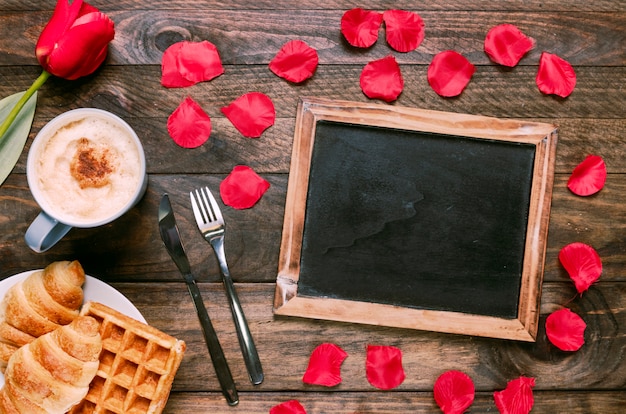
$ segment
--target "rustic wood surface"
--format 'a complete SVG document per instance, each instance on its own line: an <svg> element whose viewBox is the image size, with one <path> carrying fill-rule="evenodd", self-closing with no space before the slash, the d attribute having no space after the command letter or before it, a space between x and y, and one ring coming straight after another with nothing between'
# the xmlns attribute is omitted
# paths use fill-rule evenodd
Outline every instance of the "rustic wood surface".
<svg viewBox="0 0 626 414"><path fill-rule="evenodd" d="M626 221L626 2L622 0L423 1L289 1L97 0L91 2L114 19L117 31L106 64L93 75L73 82L50 78L40 91L31 138L54 116L77 107L98 107L120 115L134 127L144 143L149 173L149 189L139 205L114 223L95 230L74 230L46 254L35 254L24 244L24 231L39 211L26 182L25 165L29 142L12 174L0 188L0 278L43 266L55 260L79 259L89 274L106 281L128 297L152 325L186 341L188 347L165 412L261 413L286 400L297 398L310 413L440 413L431 394L435 378L447 369L465 370L475 381L477 395L471 413L497 412L492 394L520 375L536 377L535 413L626 413ZM368 102L357 82L364 63L394 53L401 65L406 87L394 105L553 123L560 126L538 341L530 343L275 316L272 307L297 102L300 95ZM222 209L228 226L225 252L266 371L266 379L260 387L249 384L213 253L198 232L188 202L188 190L205 184L215 189L234 166L248 164L272 184L257 206L248 210ZM159 238L156 216L158 202L163 192L170 195L191 262L240 391L240 405L228 408L221 394L188 293ZM0 98L27 89L41 70L34 55L34 45L54 6L54 0L0 0ZM379 10L402 8L419 12L426 24L426 39L416 51L404 54L393 52L386 44L382 28L377 44L367 50L352 49L340 35L339 22L344 11L356 6ZM217 79L184 89L167 89L160 86L160 58L170 44L184 40L209 40L219 48L226 72ZM277 122L258 139L243 138L222 115L219 109L249 90L269 94L277 108ZM435 94L426 81L426 70L434 54L449 49L460 51L478 67L471 82L460 98L444 99ZM166 119L187 94L200 103L213 120L213 136L201 148L188 150L177 147L167 135ZM536 40L536 46L514 69L504 70L491 63L482 49L485 32L499 23L512 23ZM319 51L320 64L314 77L301 85L289 84L269 71L267 64L284 42L301 38ZM592 245L603 259L603 277L587 292L579 296L556 256L564 245L578 241ZM365 376L365 348L368 343L400 347L407 379L394 391L379 391L369 384ZM349 354L342 367L343 382L332 390L301 383L311 351L322 342L336 343ZM574 65L578 82L572 95L565 100L540 94L534 81L541 51L556 53ZM560 352L546 340L544 324L548 314L564 305L581 315L587 324L584 347L573 353ZM583 198L572 195L565 185L573 168L589 153L604 157L609 174L605 188L595 196Z"/></svg>

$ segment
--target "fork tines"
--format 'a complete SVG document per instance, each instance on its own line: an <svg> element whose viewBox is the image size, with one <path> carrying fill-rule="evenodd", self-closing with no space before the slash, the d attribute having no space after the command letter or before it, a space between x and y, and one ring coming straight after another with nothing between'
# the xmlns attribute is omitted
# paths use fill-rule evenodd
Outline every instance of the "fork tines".
<svg viewBox="0 0 626 414"><path fill-rule="evenodd" d="M197 207L199 216L205 224L207 224L221 219L221 213L216 201L207 186L203 188L197 189L191 193L192 197L193 205L192 207Z"/></svg>

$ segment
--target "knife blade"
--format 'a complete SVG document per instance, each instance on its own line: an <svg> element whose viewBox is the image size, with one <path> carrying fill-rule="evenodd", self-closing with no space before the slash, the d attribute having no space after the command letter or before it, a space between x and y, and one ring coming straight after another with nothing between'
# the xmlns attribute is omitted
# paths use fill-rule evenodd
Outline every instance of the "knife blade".
<svg viewBox="0 0 626 414"><path fill-rule="evenodd" d="M169 254L183 276L194 304L214 368L223 393L229 405L237 405L239 401L236 386L222 348L210 319L194 276L191 272L191 268L181 240L179 231L168 195L164 194L159 205L158 216L160 235Z"/></svg>

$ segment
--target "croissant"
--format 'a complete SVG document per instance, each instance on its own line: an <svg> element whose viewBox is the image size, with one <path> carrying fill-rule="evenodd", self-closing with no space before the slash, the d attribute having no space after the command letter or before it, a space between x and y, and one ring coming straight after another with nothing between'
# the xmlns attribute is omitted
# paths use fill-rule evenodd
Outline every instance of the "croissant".
<svg viewBox="0 0 626 414"><path fill-rule="evenodd" d="M64 414L81 401L86 395L99 367L99 358L102 347L102 341L99 331L100 324L91 316L80 316L72 322L38 338L29 344L18 349L9 360L5 375L5 384L0 391L0 414L24 413L31 414Z"/></svg>
<svg viewBox="0 0 626 414"><path fill-rule="evenodd" d="M83 293L82 286L85 280L84 270L78 261L59 261L51 264L42 271L35 272L13 286L8 290L0 306L0 369L4 368L10 356L20 347L31 342L36 338L69 323L77 317L83 301Z"/></svg>

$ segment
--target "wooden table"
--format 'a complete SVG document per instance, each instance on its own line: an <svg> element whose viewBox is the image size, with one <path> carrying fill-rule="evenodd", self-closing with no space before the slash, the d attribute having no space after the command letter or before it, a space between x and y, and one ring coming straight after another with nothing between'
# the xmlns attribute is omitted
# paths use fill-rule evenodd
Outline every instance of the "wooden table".
<svg viewBox="0 0 626 414"><path fill-rule="evenodd" d="M53 117L75 107L97 107L116 113L130 123L144 143L149 173L149 190L138 206L114 223L94 230L72 230L63 241L43 255L29 251L22 236L39 210L27 187L25 164L29 142L13 173L0 188L0 279L59 260L79 259L88 273L106 282L125 294L154 326L186 341L188 347L165 412L170 413L263 413L283 401L298 399L309 413L362 413L439 412L432 395L434 381L444 370L463 370L473 378L478 393L470 412L497 412L492 394L520 375L536 377L534 413L617 413L626 412L626 216L623 197L626 192L626 2L606 0L428 1L416 3L409 1L298 1L121 0L92 2L116 22L116 37L105 65L94 75L73 82L52 78L41 88L31 138ZM538 341L530 343L275 316L272 307L297 102L300 96L367 101L357 81L364 64L392 53L400 62L406 88L394 105L555 123L560 129ZM257 206L247 210L224 209L228 261L264 365L267 379L258 387L248 382L214 255L197 230L188 201L188 190L205 184L215 189L235 165L248 165L272 184ZM170 195L190 260L239 389L241 402L235 409L227 406L220 392L187 290L158 236L157 205L164 192ZM0 97L25 90L42 70L34 57L34 45L56 2L50 0L0 0ZM339 22L344 11L356 6L383 11L390 8L413 9L424 18L427 38L415 52L395 53L386 45L382 28L377 44L369 50L354 50L341 38ZM172 42L210 40L219 49L226 72L217 79L185 89L164 89L160 84L161 54ZM276 106L277 122L258 139L242 138L219 109L250 90L268 94ZM427 85L426 70L435 53L456 49L476 65L476 73L462 96L452 99L441 98ZM191 150L179 148L168 136L165 123L172 110L189 94L212 116L213 134L204 146ZM538 43L516 68L507 71L491 63L483 51L484 36L492 26L512 22ZM314 77L302 85L289 84L269 71L268 63L285 41L302 39L319 52L320 64ZM600 254L604 267L601 280L579 296L556 256L563 246L578 241L592 245ZM406 380L394 391L380 391L369 384L365 375L365 351L367 344L392 345L402 349ZM567 100L541 94L534 83L541 51L559 54L574 66L579 83ZM587 324L584 347L575 353L560 352L545 339L545 316L564 305L581 315ZM331 390L301 382L312 350L323 342L336 343L349 354L341 369L343 382ZM589 153L603 156L609 171L606 187L596 196L581 198L570 193L565 185L573 168Z"/></svg>

